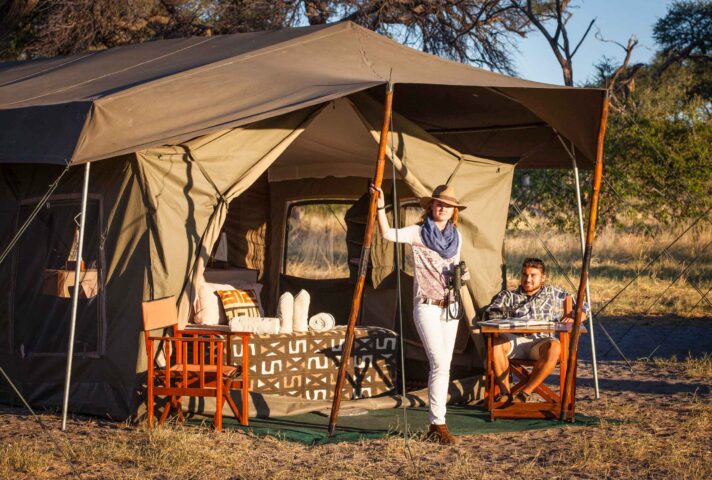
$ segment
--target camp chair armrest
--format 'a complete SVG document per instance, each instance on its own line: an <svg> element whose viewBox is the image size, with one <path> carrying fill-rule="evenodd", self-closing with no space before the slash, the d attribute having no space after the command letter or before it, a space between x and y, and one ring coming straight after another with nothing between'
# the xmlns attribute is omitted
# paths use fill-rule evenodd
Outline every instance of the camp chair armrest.
<svg viewBox="0 0 712 480"><path fill-rule="evenodd" d="M179 330L178 333L185 336L195 336L199 335L204 336L224 336L230 334L231 332L222 331L207 329L192 329L188 330Z"/></svg>

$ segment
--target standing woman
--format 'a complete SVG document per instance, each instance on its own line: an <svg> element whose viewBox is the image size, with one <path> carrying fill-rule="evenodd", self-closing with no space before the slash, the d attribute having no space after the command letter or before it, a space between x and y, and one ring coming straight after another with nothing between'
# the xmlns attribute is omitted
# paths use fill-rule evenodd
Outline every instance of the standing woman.
<svg viewBox="0 0 712 480"><path fill-rule="evenodd" d="M450 318L446 311L454 299L450 291L451 281L455 265L460 262L461 234L457 229L458 211L466 208L456 200L454 189L450 186L442 185L435 188L431 197L421 197L420 204L426 210L420 223L396 230L390 227L385 211L385 202L382 190L378 188L377 216L379 229L384 239L391 241L410 244L413 256L414 274L414 304L413 315L415 324L429 361L428 393L430 427L426 438L443 444L453 444L458 442L447 429L445 418L451 362L459 320ZM470 279L467 269L462 276L463 281Z"/></svg>

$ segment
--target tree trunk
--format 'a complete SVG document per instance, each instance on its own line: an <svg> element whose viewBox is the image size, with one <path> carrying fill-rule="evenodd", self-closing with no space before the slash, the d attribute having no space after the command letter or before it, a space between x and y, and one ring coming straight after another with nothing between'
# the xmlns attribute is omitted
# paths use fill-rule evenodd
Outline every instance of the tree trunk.
<svg viewBox="0 0 712 480"><path fill-rule="evenodd" d="M310 25L319 25L327 23L330 15L328 7L328 1L310 0L304 0L305 14Z"/></svg>

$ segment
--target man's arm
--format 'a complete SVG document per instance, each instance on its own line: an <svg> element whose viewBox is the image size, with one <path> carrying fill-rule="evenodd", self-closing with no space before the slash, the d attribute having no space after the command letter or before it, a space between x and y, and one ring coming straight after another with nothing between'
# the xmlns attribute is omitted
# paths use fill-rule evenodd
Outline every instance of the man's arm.
<svg viewBox="0 0 712 480"><path fill-rule="evenodd" d="M571 295L567 290L561 288L555 287L555 294L558 302L560 302L561 308L561 317L560 321L564 323L569 323L573 322L573 316L564 317L565 312L563 306L566 299L569 295L572 299L572 314L576 307L576 300L575 295ZM589 308L588 302L584 302L583 310L584 314L588 314Z"/></svg>
<svg viewBox="0 0 712 480"><path fill-rule="evenodd" d="M584 301L583 308L583 313L587 315L589 311L589 303L588 301ZM575 312L576 306L576 295L574 294L575 295L571 295L573 303L573 308ZM568 292L564 292L567 294L568 296Z"/></svg>
<svg viewBox="0 0 712 480"><path fill-rule="evenodd" d="M497 295L489 306L485 310L485 315L487 319L498 319L507 317L507 312L509 305L508 298L509 300L509 293L507 290L503 290Z"/></svg>

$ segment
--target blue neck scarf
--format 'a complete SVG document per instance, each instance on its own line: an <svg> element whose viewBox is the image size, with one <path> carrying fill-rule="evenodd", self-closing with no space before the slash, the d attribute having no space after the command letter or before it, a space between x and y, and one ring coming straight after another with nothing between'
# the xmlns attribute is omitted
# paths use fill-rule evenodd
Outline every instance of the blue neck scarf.
<svg viewBox="0 0 712 480"><path fill-rule="evenodd" d="M450 220L443 231L440 230L430 216L427 216L421 228L420 234L424 245L439 254L442 258L447 259L454 257L456 255L459 245L459 236L453 224Z"/></svg>

